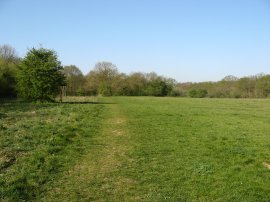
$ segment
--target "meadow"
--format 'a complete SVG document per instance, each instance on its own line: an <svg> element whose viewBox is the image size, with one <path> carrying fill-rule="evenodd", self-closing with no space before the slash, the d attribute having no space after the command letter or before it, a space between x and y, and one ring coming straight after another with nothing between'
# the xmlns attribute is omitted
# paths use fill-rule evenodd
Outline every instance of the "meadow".
<svg viewBox="0 0 270 202"><path fill-rule="evenodd" d="M67 100L63 103L31 103L10 101L1 103L0 108L0 192L2 201L17 201L21 200L34 201L188 201L269 201L270 195L269 183L270 179L270 111L270 99L208 99L140 97L104 97L102 98L76 98Z"/></svg>

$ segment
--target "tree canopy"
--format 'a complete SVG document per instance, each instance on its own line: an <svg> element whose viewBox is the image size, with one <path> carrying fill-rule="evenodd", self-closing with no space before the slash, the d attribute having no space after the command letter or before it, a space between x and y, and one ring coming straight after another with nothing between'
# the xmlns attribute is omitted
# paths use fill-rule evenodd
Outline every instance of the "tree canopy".
<svg viewBox="0 0 270 202"><path fill-rule="evenodd" d="M56 52L52 50L43 48L31 48L21 62L20 67L18 74L18 88L20 96L26 99L31 100L52 100L58 95L60 90L60 86L65 85L65 78L63 73L61 72L62 68L61 63L58 59Z"/></svg>
<svg viewBox="0 0 270 202"><path fill-rule="evenodd" d="M98 62L95 66L93 70L89 72L88 76L88 86L93 89L94 92L99 94L101 95L110 96L114 94L113 84L114 84L119 73L117 68L116 65L115 65L110 62Z"/></svg>
<svg viewBox="0 0 270 202"><path fill-rule="evenodd" d="M215 98L265 98L270 97L270 75L260 74L239 78L232 75L226 76L219 81L213 82L195 82L177 83L174 79L158 75L154 72L147 73L135 72L128 74L119 71L116 65L110 62L105 61L96 63L86 76L84 75L78 67L74 65L68 65L63 68L55 51L43 48L31 48L23 59L18 57L15 49L9 45L0 45L0 98L11 98L19 96L29 100L54 100L56 96L60 93L60 87L64 85L66 91L65 95L72 96L88 95L117 96L186 96L198 98L206 97Z"/></svg>
<svg viewBox="0 0 270 202"><path fill-rule="evenodd" d="M66 95L70 96L83 95L84 95L85 87L85 78L83 74L79 68L77 66L73 65L68 65L70 66L65 66L62 71L66 77L66 87L67 85Z"/></svg>

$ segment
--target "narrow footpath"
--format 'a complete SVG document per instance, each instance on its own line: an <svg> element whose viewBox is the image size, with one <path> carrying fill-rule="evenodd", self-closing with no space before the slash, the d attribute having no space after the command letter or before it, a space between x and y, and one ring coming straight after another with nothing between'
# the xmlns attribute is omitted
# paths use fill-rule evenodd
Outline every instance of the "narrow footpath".
<svg viewBox="0 0 270 202"><path fill-rule="evenodd" d="M128 201L136 200L133 195L129 197L129 189L137 183L129 177L124 176L126 175L120 170L127 165L127 168L132 161L128 156L128 152L132 150L129 139L130 139L127 127L127 121L125 117L121 112L119 104L109 104L105 106L108 108L106 120L102 123L102 129L100 134L94 137L94 143L91 147L91 149L87 155L72 168L68 172L64 174L62 178L57 180L49 192L44 194L42 201L68 201L108 201L105 199L109 199L113 201Z"/></svg>

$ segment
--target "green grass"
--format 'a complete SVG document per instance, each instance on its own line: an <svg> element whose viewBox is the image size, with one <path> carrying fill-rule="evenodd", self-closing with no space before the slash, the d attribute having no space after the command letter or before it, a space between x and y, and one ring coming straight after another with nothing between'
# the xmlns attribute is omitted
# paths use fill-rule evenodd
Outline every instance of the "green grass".
<svg viewBox="0 0 270 202"><path fill-rule="evenodd" d="M22 199L42 201L190 201L269 201L270 195L270 171L263 163L270 163L270 99L198 99L176 98L128 97L99 98L104 104L43 104L7 103L0 106L1 150L1 192L4 200ZM89 101L95 101L91 97Z"/></svg>
<svg viewBox="0 0 270 202"><path fill-rule="evenodd" d="M82 155L91 148L92 143L92 137L98 134L103 117L105 106L96 104L68 104L46 103L33 103L8 102L0 104L0 169L1 173L0 184L0 200L10 200L14 201L23 200L33 200L48 188L47 183L58 179L65 170L69 169L70 166L77 163Z"/></svg>
<svg viewBox="0 0 270 202"><path fill-rule="evenodd" d="M162 201L166 199L176 201L268 201L270 197L269 183L270 179L270 171L262 165L264 161L270 163L270 100L201 99L151 98L122 98L118 100L124 111L128 116L132 142L135 146L134 151L129 154L134 159L134 163L125 172L139 183L134 194L138 193L143 200L150 201Z"/></svg>

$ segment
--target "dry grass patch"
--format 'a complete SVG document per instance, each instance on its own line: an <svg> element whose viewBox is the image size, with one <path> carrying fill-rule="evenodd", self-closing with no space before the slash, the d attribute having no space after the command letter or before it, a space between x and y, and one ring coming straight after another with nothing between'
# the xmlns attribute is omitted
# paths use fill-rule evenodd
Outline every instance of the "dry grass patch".
<svg viewBox="0 0 270 202"><path fill-rule="evenodd" d="M270 170L270 164L265 162L263 162L263 165Z"/></svg>

